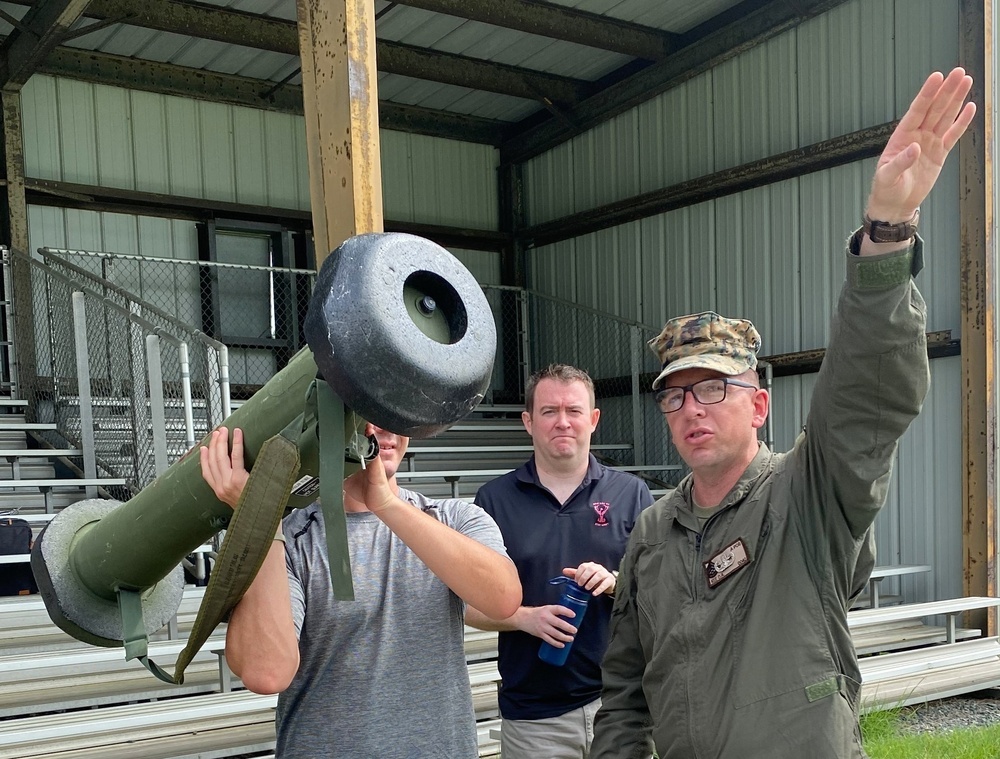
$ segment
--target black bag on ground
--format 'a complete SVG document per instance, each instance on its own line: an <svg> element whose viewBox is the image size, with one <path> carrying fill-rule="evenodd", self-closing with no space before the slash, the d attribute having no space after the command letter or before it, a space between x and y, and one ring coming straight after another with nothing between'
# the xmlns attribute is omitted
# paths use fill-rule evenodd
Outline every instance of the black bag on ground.
<svg viewBox="0 0 1000 759"><path fill-rule="evenodd" d="M30 553L33 541L33 534L29 523L22 519L5 517L0 520L0 555L14 555ZM0 564L0 596L13 595L25 595L39 592L28 562L17 563Z"/></svg>

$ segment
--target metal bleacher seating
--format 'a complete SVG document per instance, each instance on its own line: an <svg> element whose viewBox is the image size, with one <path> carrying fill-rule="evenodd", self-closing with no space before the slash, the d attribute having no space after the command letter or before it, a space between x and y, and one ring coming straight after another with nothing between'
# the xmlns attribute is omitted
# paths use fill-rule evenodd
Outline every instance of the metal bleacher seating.
<svg viewBox="0 0 1000 759"><path fill-rule="evenodd" d="M184 686L167 686L151 676L136 662L125 662L122 650L91 647L73 641L48 623L47 637L60 646L27 655L17 646L0 648L0 759L59 756L70 759L98 756L125 759L170 759L269 755L273 749L275 696L259 695L242 690L224 665L222 630L216 631L187 671ZM499 746L489 733L499 725L497 702L496 634L466 628L466 651L481 758L498 756ZM38 612L38 598L17 597L0 606L0 635L7 624L18 625L22 615ZM169 666L186 640L157 640L151 643L150 656ZM203 589L188 587L185 594L180 616L193 617ZM43 637L42 623L36 626L36 637Z"/></svg>
<svg viewBox="0 0 1000 759"><path fill-rule="evenodd" d="M453 426L435 438L423 440L411 440L405 459L397 478L401 486L418 490L431 497L454 497L472 500L481 485L518 467L532 454L532 442L519 418L523 407L518 405L481 406L467 419ZM617 462L631 459L633 446L630 441L593 442L591 449L598 458L623 471L629 471L648 478L651 491L658 497L668 490L665 482L682 467L670 464L622 465Z"/></svg>
<svg viewBox="0 0 1000 759"><path fill-rule="evenodd" d="M0 465L0 512L15 510L22 513L51 513L85 497L85 487L101 489L126 484L122 478L99 478L85 479L69 476L57 476L54 461L79 457L80 451L73 448L60 448L28 447L28 434L35 432L55 430L56 424L25 422L21 407L8 405L0 406L0 461L7 466Z"/></svg>

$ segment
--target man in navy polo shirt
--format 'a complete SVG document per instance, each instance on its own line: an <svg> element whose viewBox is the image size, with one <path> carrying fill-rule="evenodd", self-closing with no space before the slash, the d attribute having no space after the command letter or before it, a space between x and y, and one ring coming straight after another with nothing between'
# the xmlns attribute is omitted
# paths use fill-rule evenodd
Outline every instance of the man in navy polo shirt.
<svg viewBox="0 0 1000 759"><path fill-rule="evenodd" d="M592 380L585 371L567 365L553 365L531 376L526 388L526 408L521 418L533 441L534 456L516 470L481 487L475 501L497 522L523 585L523 605L508 620L492 620L469 606L465 622L482 629L499 630L500 709L502 717L502 752L504 759L587 759L602 687L600 664L606 648L616 573L630 532L641 510L654 501L645 484L636 477L604 467L590 453L590 441L599 419ZM560 589L547 581L563 574L593 593L579 630L567 621L573 611L558 604ZM558 668L538 659L538 650L542 640L559 649L573 641L566 664Z"/></svg>

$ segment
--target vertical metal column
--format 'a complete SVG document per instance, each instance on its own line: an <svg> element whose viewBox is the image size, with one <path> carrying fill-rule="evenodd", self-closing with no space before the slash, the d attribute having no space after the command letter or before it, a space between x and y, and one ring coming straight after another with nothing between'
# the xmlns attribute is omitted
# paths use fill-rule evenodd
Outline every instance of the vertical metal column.
<svg viewBox="0 0 1000 759"><path fill-rule="evenodd" d="M312 219L317 268L333 248L352 235L383 231L383 211L375 45L375 4L369 0L300 0L296 3L303 93L303 104L309 171Z"/></svg>
<svg viewBox="0 0 1000 759"><path fill-rule="evenodd" d="M14 316L14 290L12 268L13 264L10 249L3 247L3 288L5 324L6 335L8 342L6 357L8 378L10 383L11 396L15 398L21 398L19 389L14 334L15 325Z"/></svg>
<svg viewBox="0 0 1000 759"><path fill-rule="evenodd" d="M89 351L87 337L85 295L78 291L72 294L72 304L74 327L74 336L78 391L81 445L83 460L84 475L89 480L97 477L90 369L89 362ZM86 486L85 491L87 498L97 498L97 489L93 486Z"/></svg>
<svg viewBox="0 0 1000 759"><path fill-rule="evenodd" d="M1000 497L997 426L1000 421L998 398L998 279L996 165L994 157L997 149L996 78L997 55L995 33L997 0L960 0L960 63L975 79L971 99L977 103L978 113L957 148L960 165L959 211L960 215L960 262L962 361L962 502L964 593L973 596L996 595L1000 590L998 551L1000 532L998 509ZM997 611L979 610L968 613L968 623L996 636L998 630Z"/></svg>
<svg viewBox="0 0 1000 759"><path fill-rule="evenodd" d="M20 91L7 90L0 93L2 113L4 183L0 193L4 205L0 226L4 234L3 242L19 252L26 253L30 247L28 231L21 109ZM17 371L21 396L31 404L37 391L36 342L37 337L34 319L34 305L31 301L32 286L30 265L22 259L12 258L12 289L4 295L11 301L16 290L25 300L15 314L15 327L9 338L15 342L18 365ZM34 413L33 405L29 405L29 412Z"/></svg>

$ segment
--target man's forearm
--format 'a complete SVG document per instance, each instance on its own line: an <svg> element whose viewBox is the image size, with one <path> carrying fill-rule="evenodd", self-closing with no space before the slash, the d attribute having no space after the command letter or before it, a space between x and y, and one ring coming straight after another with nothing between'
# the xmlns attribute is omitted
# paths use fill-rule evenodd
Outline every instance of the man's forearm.
<svg viewBox="0 0 1000 759"><path fill-rule="evenodd" d="M397 498L394 503L376 512L377 516L459 597L491 618L502 619L514 613L521 602L521 588L515 567L507 557L448 526L426 513Z"/></svg>
<svg viewBox="0 0 1000 759"><path fill-rule="evenodd" d="M519 607L515 613L509 617L499 620L491 618L472 606L467 606L466 610L465 619L466 624L481 630L503 632L516 631L521 629L517 623L519 616L522 615L527 607Z"/></svg>

